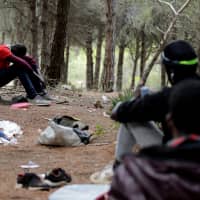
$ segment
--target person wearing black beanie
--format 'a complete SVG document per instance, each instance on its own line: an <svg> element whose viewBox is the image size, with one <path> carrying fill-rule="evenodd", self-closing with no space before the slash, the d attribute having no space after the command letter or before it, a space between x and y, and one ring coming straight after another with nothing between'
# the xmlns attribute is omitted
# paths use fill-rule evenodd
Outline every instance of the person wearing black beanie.
<svg viewBox="0 0 200 200"><path fill-rule="evenodd" d="M188 42L181 40L176 40L166 45L161 55L162 67L166 68L167 75L172 87L166 87L159 91L154 93L139 96L131 100L123 102L118 103L113 110L110 118L121 123L120 128L118 132L116 149L115 156L114 169L119 165L121 161L124 154L132 152L133 146L138 143L141 148L160 144L165 143L173 137L167 128L165 118L169 110L168 102L170 94L172 89L176 84L188 79L200 80L200 78L196 72L198 64L198 59L194 49ZM157 123L161 123L161 130L157 128Z"/></svg>
<svg viewBox="0 0 200 200"><path fill-rule="evenodd" d="M169 81L172 85L177 83L186 78L191 77L195 77L198 64L198 58L194 50L191 45L187 42L182 40L178 40L167 45L161 55L162 64L163 64L166 70L168 77Z"/></svg>

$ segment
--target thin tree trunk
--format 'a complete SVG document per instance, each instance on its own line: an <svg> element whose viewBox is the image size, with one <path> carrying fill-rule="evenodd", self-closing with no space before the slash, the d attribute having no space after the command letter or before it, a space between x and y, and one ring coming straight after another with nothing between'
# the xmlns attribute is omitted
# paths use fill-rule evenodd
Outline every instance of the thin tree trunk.
<svg viewBox="0 0 200 200"><path fill-rule="evenodd" d="M137 68L138 60L139 58L140 44L139 40L136 38L136 49L134 62L133 67L132 75L131 88L132 89L134 90L135 86L135 79Z"/></svg>
<svg viewBox="0 0 200 200"><path fill-rule="evenodd" d="M70 54L69 56L70 52L70 43L69 38L67 38L66 51L65 65L63 73L63 78L62 79L64 83L68 84L68 78L69 64L69 58Z"/></svg>
<svg viewBox="0 0 200 200"><path fill-rule="evenodd" d="M41 13L42 13L41 19L42 35L41 53L41 69L44 73L46 71L49 65L49 51L48 34L47 23L49 18L48 9L48 0L42 0L42 9Z"/></svg>
<svg viewBox="0 0 200 200"><path fill-rule="evenodd" d="M116 87L117 91L121 91L122 89L123 72L123 66L124 56L124 52L125 48L124 41L122 41L121 45L119 47L119 56L118 60L117 73L117 78Z"/></svg>
<svg viewBox="0 0 200 200"><path fill-rule="evenodd" d="M92 89L93 85L93 65L92 50L92 34L89 30L86 42L86 46L87 62L86 77L86 88L88 89Z"/></svg>
<svg viewBox="0 0 200 200"><path fill-rule="evenodd" d="M38 52L37 54L38 48L38 19L36 14L37 0L31 0L30 4L31 18L31 31L32 43L32 47L31 52L34 58L38 59Z"/></svg>
<svg viewBox="0 0 200 200"><path fill-rule="evenodd" d="M144 27L141 32L141 54L140 58L141 56L140 63L140 77L142 77L145 66L145 64L146 58L145 60L146 54L145 44L146 36L145 38Z"/></svg>
<svg viewBox="0 0 200 200"><path fill-rule="evenodd" d="M99 81L100 70L101 62L101 54L102 48L103 36L103 32L102 27L100 24L98 31L97 47L96 58L95 72L94 79L94 88L97 89L98 89Z"/></svg>
<svg viewBox="0 0 200 200"><path fill-rule="evenodd" d="M22 16L21 15L17 13L16 16L16 22L17 26L16 24L16 30L15 43L22 43L23 39L22 27L21 26L23 19L22 21Z"/></svg>
<svg viewBox="0 0 200 200"><path fill-rule="evenodd" d="M107 11L106 15L107 19L106 26L106 45L105 50L104 67L102 77L102 87L103 91L107 92L111 92L113 91L114 81L114 53L115 41L114 37L115 27L115 15L114 10L116 1L114 0L106 0Z"/></svg>
<svg viewBox="0 0 200 200"><path fill-rule="evenodd" d="M50 84L54 85L56 84L60 81L61 75L61 69L64 64L64 51L66 43L67 24L69 11L70 5L70 0L58 0L57 8L56 25L53 41L51 52L50 61L50 65L47 74L49 79L51 79L52 83Z"/></svg>
<svg viewBox="0 0 200 200"><path fill-rule="evenodd" d="M1 44L4 44L5 42L5 32L2 32L2 33L1 37L2 35L1 40Z"/></svg>
<svg viewBox="0 0 200 200"><path fill-rule="evenodd" d="M162 87L166 86L166 72L164 67L161 67L161 87L164 88Z"/></svg>

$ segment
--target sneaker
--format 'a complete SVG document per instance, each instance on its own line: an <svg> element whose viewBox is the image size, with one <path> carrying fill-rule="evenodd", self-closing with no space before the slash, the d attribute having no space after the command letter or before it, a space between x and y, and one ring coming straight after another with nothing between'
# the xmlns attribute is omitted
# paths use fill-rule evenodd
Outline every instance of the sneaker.
<svg viewBox="0 0 200 200"><path fill-rule="evenodd" d="M40 94L41 97L46 100L51 100L49 101L54 100L50 95L46 94Z"/></svg>
<svg viewBox="0 0 200 200"><path fill-rule="evenodd" d="M72 180L70 175L66 173L64 169L60 168L56 168L46 174L44 178L44 183L45 183L51 187L56 187L64 185Z"/></svg>
<svg viewBox="0 0 200 200"><path fill-rule="evenodd" d="M31 190L49 190L50 188L48 184L44 183L40 177L33 173L26 173L24 174L19 174L17 177L17 181L16 188L25 188Z"/></svg>
<svg viewBox="0 0 200 200"><path fill-rule="evenodd" d="M45 99L41 96L40 95L36 95L33 99L28 99L29 102L34 105L41 106L50 106L51 105L51 101Z"/></svg>
<svg viewBox="0 0 200 200"><path fill-rule="evenodd" d="M53 97L46 93L45 94L43 93L44 94L39 94L40 96L46 100L48 100L56 103L60 101L58 99Z"/></svg>

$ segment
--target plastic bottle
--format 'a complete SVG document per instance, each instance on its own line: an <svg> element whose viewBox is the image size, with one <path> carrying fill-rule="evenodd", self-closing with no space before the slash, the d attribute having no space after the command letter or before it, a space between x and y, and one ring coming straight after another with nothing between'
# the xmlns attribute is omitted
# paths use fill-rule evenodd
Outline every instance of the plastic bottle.
<svg viewBox="0 0 200 200"><path fill-rule="evenodd" d="M148 94L150 93L148 92L150 92L148 87L146 86L144 86L140 88L140 93L141 97L143 97Z"/></svg>

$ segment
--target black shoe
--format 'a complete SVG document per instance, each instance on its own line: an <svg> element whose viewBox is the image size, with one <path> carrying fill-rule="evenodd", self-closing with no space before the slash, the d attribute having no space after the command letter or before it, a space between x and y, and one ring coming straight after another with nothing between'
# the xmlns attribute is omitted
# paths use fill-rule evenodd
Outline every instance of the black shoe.
<svg viewBox="0 0 200 200"><path fill-rule="evenodd" d="M44 179L45 180L43 181L51 187L57 187L63 185L64 185L72 180L70 175L67 174L64 169L60 168L56 168L46 174Z"/></svg>
<svg viewBox="0 0 200 200"><path fill-rule="evenodd" d="M19 188L24 188L32 190L48 190L50 189L49 185L48 185L41 180L40 177L33 173L26 173L24 174L19 174L17 177L17 183L16 187Z"/></svg>

